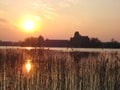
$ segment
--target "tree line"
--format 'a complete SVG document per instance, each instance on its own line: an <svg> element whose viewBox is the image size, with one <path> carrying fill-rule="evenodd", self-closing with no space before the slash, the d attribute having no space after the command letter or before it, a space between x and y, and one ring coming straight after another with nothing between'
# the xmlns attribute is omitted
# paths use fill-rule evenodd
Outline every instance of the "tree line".
<svg viewBox="0 0 120 90"><path fill-rule="evenodd" d="M70 38L70 40L54 40L46 39L45 41L44 37L40 35L39 37L30 37L26 38L23 42L22 41L20 45L23 46L30 46L45 47L43 46L52 47L67 47L82 48L120 48L120 43L116 41L113 39L109 42L103 42L97 38L90 38L87 36L83 36L78 33L80 32L75 32L73 37Z"/></svg>

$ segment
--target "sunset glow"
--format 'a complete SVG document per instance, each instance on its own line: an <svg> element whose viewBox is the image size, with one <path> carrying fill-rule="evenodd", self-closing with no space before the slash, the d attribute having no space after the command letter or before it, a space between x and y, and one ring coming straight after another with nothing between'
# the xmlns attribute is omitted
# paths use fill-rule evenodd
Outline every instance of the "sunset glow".
<svg viewBox="0 0 120 90"><path fill-rule="evenodd" d="M42 0L17 0L13 1L9 0L0 0L0 40L11 41L20 41L27 37L31 36L35 36L36 37L41 34L43 36L49 39L65 39L69 40L75 31L79 31L81 33L80 34L91 37L96 37L100 39L102 41L109 41L113 38L118 41L120 41L120 35L119 37L120 29L120 0L114 0L116 1L110 0L97 0L93 1L89 0ZM12 34L15 33L15 35Z"/></svg>
<svg viewBox="0 0 120 90"><path fill-rule="evenodd" d="M23 31L25 33L34 33L39 30L41 29L41 24L42 24L40 16L38 16L30 14L25 14L27 15L23 15L18 21L17 27L21 30L19 31Z"/></svg>

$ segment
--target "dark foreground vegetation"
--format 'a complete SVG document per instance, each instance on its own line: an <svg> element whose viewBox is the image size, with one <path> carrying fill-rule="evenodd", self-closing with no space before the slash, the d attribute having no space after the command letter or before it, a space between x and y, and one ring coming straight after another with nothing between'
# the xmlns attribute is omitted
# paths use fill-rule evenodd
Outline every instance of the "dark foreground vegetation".
<svg viewBox="0 0 120 90"><path fill-rule="evenodd" d="M41 35L38 37L29 37L24 40L25 41L17 42L6 42L0 41L0 46L26 46L39 47L43 47L41 46L48 47L66 47L81 48L120 48L120 43L113 39L109 42L103 42L101 41L97 38L90 38L87 36L83 36L78 33L80 32L75 32L74 36L69 39L71 40L55 40L47 39L45 40Z"/></svg>
<svg viewBox="0 0 120 90"><path fill-rule="evenodd" d="M104 53L106 52L101 53L75 52L64 52L60 51L38 50L34 49L30 50L24 49L1 49L0 52L0 90L120 90L120 53L116 52L117 53ZM31 60L32 68L30 72L28 73L24 73L23 70L23 66L27 59Z"/></svg>

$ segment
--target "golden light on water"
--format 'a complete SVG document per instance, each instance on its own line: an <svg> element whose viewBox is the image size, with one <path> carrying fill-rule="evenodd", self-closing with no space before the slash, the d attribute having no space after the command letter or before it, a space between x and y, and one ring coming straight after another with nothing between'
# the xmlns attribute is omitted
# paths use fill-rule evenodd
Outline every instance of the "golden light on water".
<svg viewBox="0 0 120 90"><path fill-rule="evenodd" d="M26 47L27 50L31 50L33 48L31 47Z"/></svg>
<svg viewBox="0 0 120 90"><path fill-rule="evenodd" d="M31 65L30 60L28 60L25 66L26 69L28 73L29 73L31 69Z"/></svg>
<svg viewBox="0 0 120 90"><path fill-rule="evenodd" d="M32 69L32 65L31 60L27 60L23 66L23 73L26 74L30 73L31 69Z"/></svg>

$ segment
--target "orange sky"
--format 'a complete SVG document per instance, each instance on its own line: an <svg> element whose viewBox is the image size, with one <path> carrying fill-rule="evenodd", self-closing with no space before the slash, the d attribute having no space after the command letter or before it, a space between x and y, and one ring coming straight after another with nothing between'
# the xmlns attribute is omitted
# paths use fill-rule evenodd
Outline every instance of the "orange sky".
<svg viewBox="0 0 120 90"><path fill-rule="evenodd" d="M73 36L74 32L78 30L81 35L86 35L90 37L98 37L100 40L105 41L109 41L113 38L116 40L120 41L120 0L93 0L13 0L0 0L0 40L9 40L13 41L24 40L26 37L31 36L36 36L40 35L40 34L46 38L53 39L70 39L71 36ZM36 25L34 32L30 33L31 32L25 32L21 26L21 22L22 23L28 18L33 19Z"/></svg>

